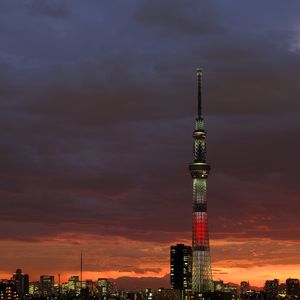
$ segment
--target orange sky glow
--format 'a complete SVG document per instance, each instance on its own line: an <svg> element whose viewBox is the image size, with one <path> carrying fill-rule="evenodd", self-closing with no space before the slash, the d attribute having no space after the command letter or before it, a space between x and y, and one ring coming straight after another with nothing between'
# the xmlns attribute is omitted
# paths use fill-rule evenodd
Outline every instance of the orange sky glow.
<svg viewBox="0 0 300 300"><path fill-rule="evenodd" d="M35 243L2 241L0 253L4 260L2 267L1 278L10 278L14 270L10 267L22 268L24 272L29 273L31 281L38 280L41 274L51 274L57 276L60 272L62 282L66 281L72 275L79 275L80 257L80 250L84 251L84 279L96 279L101 277L110 278L117 278L122 276L135 277L163 277L169 273L169 243L154 243L129 240L122 238L95 240L90 238L82 239L76 245L73 240L60 238L54 240ZM299 278L300 264L292 263L299 253L300 242L290 241L280 241L265 239L227 240L211 240L212 263L213 275L214 280L223 280L227 282L239 283L243 280L249 280L253 286L263 286L265 280L277 278L282 282L289 277ZM188 244L188 240L181 240L181 242Z"/></svg>

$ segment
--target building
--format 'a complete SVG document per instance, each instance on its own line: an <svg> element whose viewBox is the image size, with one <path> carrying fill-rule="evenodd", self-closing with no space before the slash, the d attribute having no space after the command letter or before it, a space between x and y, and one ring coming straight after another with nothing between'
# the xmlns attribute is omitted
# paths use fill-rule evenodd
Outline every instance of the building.
<svg viewBox="0 0 300 300"><path fill-rule="evenodd" d="M223 299L237 299L237 289L238 285L227 283L228 284L224 284L223 289Z"/></svg>
<svg viewBox="0 0 300 300"><path fill-rule="evenodd" d="M224 285L224 284L223 280L219 280L217 281L213 281L214 287L214 291L223 291Z"/></svg>
<svg viewBox="0 0 300 300"><path fill-rule="evenodd" d="M105 278L98 278L96 286L97 290L98 290L99 298L104 300L108 299L109 291L109 283L107 279Z"/></svg>
<svg viewBox="0 0 300 300"><path fill-rule="evenodd" d="M193 162L189 164L189 168L193 181L193 191L192 234L192 252L193 256L192 269L192 287L193 293L198 295L205 292L209 292L213 291L213 286L211 266L208 226L207 203L206 195L207 185L207 180L210 170L210 166L206 159L206 132L204 128L204 121L202 117L202 70L197 68L198 94L198 115L195 124L195 129L193 133L194 143L194 158Z"/></svg>
<svg viewBox="0 0 300 300"><path fill-rule="evenodd" d="M242 281L240 284L240 294L243 295L247 293L247 291L251 290L250 289L250 286L248 281Z"/></svg>
<svg viewBox="0 0 300 300"><path fill-rule="evenodd" d="M147 288L145 291L145 296L146 300L153 300L153 292L151 288Z"/></svg>
<svg viewBox="0 0 300 300"><path fill-rule="evenodd" d="M34 282L30 282L29 287L29 294L33 296L37 296L39 294L40 290L40 282L38 281L32 281Z"/></svg>
<svg viewBox="0 0 300 300"><path fill-rule="evenodd" d="M175 289L183 291L192 290L192 248L183 244L178 244L175 246L170 246L170 280L172 289Z"/></svg>
<svg viewBox="0 0 300 300"><path fill-rule="evenodd" d="M93 296L96 289L94 291L95 285L94 287L94 283L91 279L87 279L82 282L82 287L81 294L86 296Z"/></svg>
<svg viewBox="0 0 300 300"><path fill-rule="evenodd" d="M81 288L80 283L79 277L80 276L75 275L71 276L68 280L68 291L72 293L78 293L79 295L80 291L80 286Z"/></svg>
<svg viewBox="0 0 300 300"><path fill-rule="evenodd" d="M15 273L13 275L12 280L14 281L18 294L22 297L27 294L29 294L29 278L28 274L23 274L21 269L17 269Z"/></svg>
<svg viewBox="0 0 300 300"><path fill-rule="evenodd" d="M15 285L14 281L10 280L2 280L0 283L0 299L3 300L17 300L21 299L17 291L16 285Z"/></svg>
<svg viewBox="0 0 300 300"><path fill-rule="evenodd" d="M278 290L279 294L284 295L286 294L286 283L282 283L280 284L279 285Z"/></svg>
<svg viewBox="0 0 300 300"><path fill-rule="evenodd" d="M52 275L41 275L40 278L40 291L42 295L47 296L54 294L54 276Z"/></svg>
<svg viewBox="0 0 300 300"><path fill-rule="evenodd" d="M267 280L265 283L264 290L266 294L266 298L269 299L273 299L277 298L278 295L279 281L278 279L273 279L275 280Z"/></svg>
<svg viewBox="0 0 300 300"><path fill-rule="evenodd" d="M116 298L115 297L111 298L108 299L112 300L114 299L127 300L148 300L145 298L145 294L141 291L123 291L121 296Z"/></svg>
<svg viewBox="0 0 300 300"><path fill-rule="evenodd" d="M181 296L181 291L177 289L167 289L161 288L157 291L155 299L160 300L178 300L182 299Z"/></svg>
<svg viewBox="0 0 300 300"><path fill-rule="evenodd" d="M299 296L300 292L299 287L299 279L294 279L290 278L286 280L286 294L289 296Z"/></svg>

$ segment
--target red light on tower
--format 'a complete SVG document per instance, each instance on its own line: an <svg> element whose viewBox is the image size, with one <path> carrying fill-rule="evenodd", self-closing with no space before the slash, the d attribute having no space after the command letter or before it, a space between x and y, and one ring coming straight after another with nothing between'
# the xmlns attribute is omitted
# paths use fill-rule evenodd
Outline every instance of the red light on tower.
<svg viewBox="0 0 300 300"><path fill-rule="evenodd" d="M195 243L198 245L204 245L205 233L205 224L204 220L200 219L195 219L194 230L195 236Z"/></svg>

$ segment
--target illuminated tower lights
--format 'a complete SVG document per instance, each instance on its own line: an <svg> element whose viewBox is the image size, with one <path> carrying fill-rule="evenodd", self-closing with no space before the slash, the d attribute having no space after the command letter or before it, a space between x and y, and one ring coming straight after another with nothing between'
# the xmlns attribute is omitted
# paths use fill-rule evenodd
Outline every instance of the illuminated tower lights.
<svg viewBox="0 0 300 300"><path fill-rule="evenodd" d="M198 97L198 115L195 124L195 129L193 133L194 143L194 161L188 165L193 179L193 194L192 231L192 253L193 257L192 266L192 291L196 294L213 291L213 285L211 269L211 264L209 242L207 206L206 192L207 188L207 180L210 170L210 166L206 159L206 132L204 129L204 121L202 117L202 69L197 69Z"/></svg>

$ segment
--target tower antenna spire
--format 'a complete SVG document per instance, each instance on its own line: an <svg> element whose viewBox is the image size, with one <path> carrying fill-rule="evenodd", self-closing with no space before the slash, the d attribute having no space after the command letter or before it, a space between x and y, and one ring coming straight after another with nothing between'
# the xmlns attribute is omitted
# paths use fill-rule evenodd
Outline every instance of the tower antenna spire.
<svg viewBox="0 0 300 300"><path fill-rule="evenodd" d="M206 132L204 128L204 121L202 117L202 69L197 69L198 97L198 116L196 119L195 129L193 133L194 145L194 160L189 166L190 171L193 181L193 204L192 221L193 225L192 236L192 253L193 257L192 270L192 290L197 300L199 294L213 291L213 286L211 266L208 224L207 201L206 191L207 189L207 180L210 170L210 165L206 159Z"/></svg>
<svg viewBox="0 0 300 300"><path fill-rule="evenodd" d="M200 118L202 115L202 75L203 71L202 68L197 68L197 77L198 93L198 117Z"/></svg>
<svg viewBox="0 0 300 300"><path fill-rule="evenodd" d="M80 289L81 289L80 293L82 293L83 281L82 275L83 273L83 253L81 249L80 262Z"/></svg>

